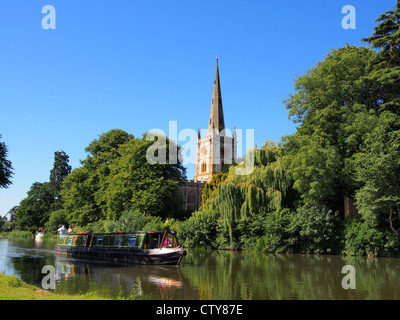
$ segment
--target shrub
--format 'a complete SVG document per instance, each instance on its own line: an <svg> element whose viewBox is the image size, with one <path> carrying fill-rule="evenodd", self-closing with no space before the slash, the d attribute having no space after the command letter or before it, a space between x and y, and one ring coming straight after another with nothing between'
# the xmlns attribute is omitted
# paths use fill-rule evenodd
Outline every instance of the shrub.
<svg viewBox="0 0 400 320"><path fill-rule="evenodd" d="M189 247L216 248L216 244L218 219L206 210L200 209L198 212L194 212L192 216L181 224L180 237L182 245Z"/></svg>
<svg viewBox="0 0 400 320"><path fill-rule="evenodd" d="M152 216L144 214L132 209L130 209L122 213L119 219L115 221L108 219L101 220L88 224L84 229L93 231L94 232L104 232L108 233L115 232L140 231L162 231L166 229L176 230L178 228L178 224L176 220L170 219L165 222L162 221L161 217L157 216Z"/></svg>
<svg viewBox="0 0 400 320"><path fill-rule="evenodd" d="M299 243L301 252L306 253L339 253L341 249L340 241L342 233L340 229L341 222L339 216L339 212L332 213L332 211L323 206L315 206L311 207L304 207L298 210L298 216L300 227L300 243Z"/></svg>
<svg viewBox="0 0 400 320"><path fill-rule="evenodd" d="M364 255L375 256L379 254L383 254L388 256L397 257L400 255L399 249L400 245L400 238L390 231L370 224L361 217L351 218L347 217L344 224L345 226L344 243L345 241L344 249L344 253L348 255Z"/></svg>

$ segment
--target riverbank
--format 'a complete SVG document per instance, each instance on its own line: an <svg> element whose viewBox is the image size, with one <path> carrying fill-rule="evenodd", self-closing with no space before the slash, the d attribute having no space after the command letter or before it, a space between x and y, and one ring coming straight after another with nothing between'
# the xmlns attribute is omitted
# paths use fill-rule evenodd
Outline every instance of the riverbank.
<svg viewBox="0 0 400 320"><path fill-rule="evenodd" d="M28 284L14 276L6 275L0 272L0 300L108 300L103 297L95 296L89 293L83 294L72 295L52 293L52 292L44 290Z"/></svg>
<svg viewBox="0 0 400 320"><path fill-rule="evenodd" d="M14 231L6 231L0 232L0 240L1 238L12 239L34 239L35 237L36 236L32 233L28 231L12 230ZM46 233L43 238L43 239L50 240L56 240L58 236L59 235L55 234Z"/></svg>
<svg viewBox="0 0 400 320"><path fill-rule="evenodd" d="M31 232L25 231L13 230L15 231L4 231L0 233L0 238L14 239L15 238L27 239L34 238L34 236Z"/></svg>

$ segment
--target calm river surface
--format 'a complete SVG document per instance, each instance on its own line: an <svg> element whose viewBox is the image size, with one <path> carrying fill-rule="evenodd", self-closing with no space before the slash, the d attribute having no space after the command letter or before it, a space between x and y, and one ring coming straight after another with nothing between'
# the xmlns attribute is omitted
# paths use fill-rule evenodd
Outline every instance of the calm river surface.
<svg viewBox="0 0 400 320"><path fill-rule="evenodd" d="M140 299L162 299L185 300L218 299L224 300L305 299L338 299L342 300L353 299L400 299L400 259L329 256L244 253L216 251L188 250L188 255L183 259L181 267L171 266L153 266L109 267L70 260L55 258L53 254L54 242L43 240L14 240L0 239L0 272L10 275L16 275L26 282L41 287L42 279L46 274L41 273L43 266L48 265L55 267L56 292L78 293L94 292L105 297L115 298L122 295L133 294ZM356 272L356 289L343 290L342 279L347 275L341 273L344 265L353 265Z"/></svg>

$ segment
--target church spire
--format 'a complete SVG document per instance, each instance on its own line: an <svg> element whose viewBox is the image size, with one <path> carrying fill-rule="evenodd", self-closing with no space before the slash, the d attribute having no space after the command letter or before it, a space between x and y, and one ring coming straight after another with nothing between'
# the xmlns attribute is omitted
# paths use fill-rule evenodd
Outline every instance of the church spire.
<svg viewBox="0 0 400 320"><path fill-rule="evenodd" d="M219 133L225 129L225 125L223 111L221 91L219 74L218 59L218 54L216 60L216 68L214 84L213 91L212 100L208 130L208 136L212 135L214 129Z"/></svg>

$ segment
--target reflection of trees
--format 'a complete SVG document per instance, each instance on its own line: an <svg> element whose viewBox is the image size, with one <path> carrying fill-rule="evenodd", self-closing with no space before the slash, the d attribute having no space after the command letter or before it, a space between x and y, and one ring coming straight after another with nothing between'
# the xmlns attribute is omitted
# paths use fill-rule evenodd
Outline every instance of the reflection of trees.
<svg viewBox="0 0 400 320"><path fill-rule="evenodd" d="M57 287L57 291L72 293L80 292L84 293L89 292L95 292L97 295L111 298L142 299L153 298L170 299L174 298L176 289L182 287L181 279L178 267L174 266L163 267L159 266L143 266L121 267L114 265L107 265L83 262L60 258L56 260Z"/></svg>
<svg viewBox="0 0 400 320"><path fill-rule="evenodd" d="M200 293L200 299L297 299L398 299L397 287L399 282L396 276L398 259L377 259L370 261L363 257L347 258L339 256L299 255L286 255L239 253L224 251L190 251L186 258L185 265L181 270L182 274ZM340 284L345 274L341 273L342 267L347 264L353 265L356 270L356 290L344 290Z"/></svg>
<svg viewBox="0 0 400 320"><path fill-rule="evenodd" d="M42 267L46 265L53 265L53 260L45 257L36 257L38 256L33 257L28 255L24 255L20 256L11 257L11 259L16 276L17 275L26 283L41 287L42 278L46 275L41 273Z"/></svg>
<svg viewBox="0 0 400 320"><path fill-rule="evenodd" d="M46 275L41 273L42 267L46 265L53 265L53 253L45 250L50 249L45 245L37 247L35 245L34 240L20 239L15 239L13 240L8 240L9 259L12 264L15 274L26 283L41 287L42 278ZM55 244L51 244L53 248Z"/></svg>

